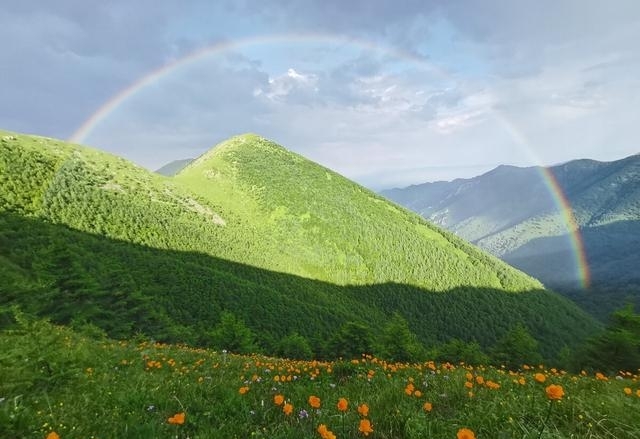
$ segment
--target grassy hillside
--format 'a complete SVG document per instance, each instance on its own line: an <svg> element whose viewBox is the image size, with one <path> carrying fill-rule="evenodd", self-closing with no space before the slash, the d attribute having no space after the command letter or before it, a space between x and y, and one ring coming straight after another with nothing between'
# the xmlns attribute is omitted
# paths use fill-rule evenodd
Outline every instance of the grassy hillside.
<svg viewBox="0 0 640 439"><path fill-rule="evenodd" d="M463 428L478 438L547 438L634 439L639 437L640 377L629 372L609 377L591 372L577 375L536 366L509 372L500 368L432 363L392 364L369 356L350 362L306 362L256 356L240 356L200 349L156 343L141 338L121 341L91 339L41 321L24 320L10 331L0 331L0 438L44 438L48 437L73 438L245 438L249 437L289 439L319 437L318 428L321 424L340 438L364 437L362 432L372 430L368 437L406 439L430 437L454 439Z"/></svg>
<svg viewBox="0 0 640 439"><path fill-rule="evenodd" d="M596 328L594 322L567 301L541 289L539 283L494 258L336 174L257 136L240 136L213 149L171 179L144 170L124 160L87 148L39 137L0 132L0 295L3 304L18 304L34 314L52 317L56 322L97 325L119 338L139 331L159 339L208 344L209 333L225 309L246 320L263 348L271 351L281 338L296 331L321 348L342 324L353 320L378 331L395 310L401 313L422 342L428 345L456 337L490 346L520 321L540 342L544 355L552 358L563 346L577 343Z"/></svg>
<svg viewBox="0 0 640 439"><path fill-rule="evenodd" d="M337 174L258 136L244 134L217 146L178 173L173 180L183 183L211 205L227 206L247 219L252 232L257 234L262 242L251 243L260 253L269 255L269 268L342 284L364 284L386 282L400 282L442 291L458 286L487 287L518 291L541 287L539 283L449 234L433 227L418 216L393 205L377 195Z"/></svg>

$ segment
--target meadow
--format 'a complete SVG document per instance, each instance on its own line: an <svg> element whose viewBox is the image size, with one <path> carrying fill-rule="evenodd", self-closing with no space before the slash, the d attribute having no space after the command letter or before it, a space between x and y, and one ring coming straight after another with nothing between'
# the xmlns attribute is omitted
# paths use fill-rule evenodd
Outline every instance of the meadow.
<svg viewBox="0 0 640 439"><path fill-rule="evenodd" d="M595 370L573 374L540 365L523 365L517 370L488 366L427 362L414 363L389 363L371 356L329 362L288 360L256 355L245 355L159 343L141 337L120 341L83 334L44 321L17 315L18 324L0 333L0 437L5 438L232 438L460 438L640 438L640 384L638 371L604 375Z"/></svg>

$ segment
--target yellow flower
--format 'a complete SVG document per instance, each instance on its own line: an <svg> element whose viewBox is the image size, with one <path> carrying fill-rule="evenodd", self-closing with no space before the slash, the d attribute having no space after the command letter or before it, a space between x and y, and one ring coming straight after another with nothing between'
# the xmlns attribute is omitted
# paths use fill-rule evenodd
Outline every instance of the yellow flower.
<svg viewBox="0 0 640 439"><path fill-rule="evenodd" d="M414 396L418 398L420 398L422 396L422 392L420 390L416 390L414 393Z"/></svg>
<svg viewBox="0 0 640 439"><path fill-rule="evenodd" d="M525 385L526 383L526 381L524 377L520 377L518 380L518 383L521 385Z"/></svg>
<svg viewBox="0 0 640 439"><path fill-rule="evenodd" d="M54 431L51 431L46 437L46 439L60 439L59 435Z"/></svg>
<svg viewBox="0 0 640 439"><path fill-rule="evenodd" d="M627 395L631 395L632 393L632 389L628 387L624 388L624 393Z"/></svg>
<svg viewBox="0 0 640 439"><path fill-rule="evenodd" d="M537 382L542 383L544 383L546 379L546 377L544 374L540 373L536 373L534 376L534 378Z"/></svg>
<svg viewBox="0 0 640 439"><path fill-rule="evenodd" d="M340 398L337 404L337 406L338 410L343 412L347 411L348 407L348 403L347 399L343 398Z"/></svg>
<svg viewBox="0 0 640 439"><path fill-rule="evenodd" d="M321 401L319 397L313 395L308 398L308 402L311 407L316 409L320 408L321 404Z"/></svg>
<svg viewBox="0 0 640 439"><path fill-rule="evenodd" d="M423 408L426 412L430 412L432 409L433 408L432 403L429 402L425 402L423 406Z"/></svg>
<svg viewBox="0 0 640 439"><path fill-rule="evenodd" d="M369 412L369 408L367 404L361 404L357 409L359 414L364 417L367 417Z"/></svg>
<svg viewBox="0 0 640 439"><path fill-rule="evenodd" d="M457 439L475 439L475 435L473 431L464 427L457 432Z"/></svg>
<svg viewBox="0 0 640 439"><path fill-rule="evenodd" d="M361 419L360 421L359 428L358 428L361 433L366 436L374 431L371 422L367 419Z"/></svg>
<svg viewBox="0 0 640 439"><path fill-rule="evenodd" d="M284 396L280 394L276 394L273 399L274 400L274 404L278 405L282 405L284 401Z"/></svg>
<svg viewBox="0 0 640 439"><path fill-rule="evenodd" d="M185 413L183 412L179 412L181 413L177 413L173 416L168 418L167 422L170 424L180 425L184 424L185 420Z"/></svg>
<svg viewBox="0 0 640 439"><path fill-rule="evenodd" d="M293 405L289 403L285 403L283 407L283 411L287 416L292 414L293 409Z"/></svg>
<svg viewBox="0 0 640 439"><path fill-rule="evenodd" d="M564 395L564 391L562 387L563 386L551 384L546 388L546 392L547 396L550 400L561 400Z"/></svg>

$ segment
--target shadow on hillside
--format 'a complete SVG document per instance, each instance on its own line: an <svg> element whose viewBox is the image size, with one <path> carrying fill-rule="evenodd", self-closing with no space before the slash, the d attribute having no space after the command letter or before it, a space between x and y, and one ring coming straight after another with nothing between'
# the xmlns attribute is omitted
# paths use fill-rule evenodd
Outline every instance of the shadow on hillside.
<svg viewBox="0 0 640 439"><path fill-rule="evenodd" d="M581 291L575 264L575 255L570 247L568 235L535 239L513 252L502 257L505 261L541 280L545 285L564 292L582 306L604 318L612 311L623 306L625 302L630 301L640 308L640 252L640 221L629 220L583 229L581 233L591 277L592 291Z"/></svg>
<svg viewBox="0 0 640 439"><path fill-rule="evenodd" d="M490 346L508 330L519 322L524 323L541 343L543 354L549 358L566 345L575 345L598 328L593 320L567 300L553 293L540 290L517 294L491 289L459 287L440 294L409 285L390 283L373 285L343 286L270 271L198 253L157 249L82 232L36 219L0 211L0 305L18 305L28 312L49 317L58 322L88 321L104 329L113 337L127 337L140 332L159 340L203 343L203 335L217 323L223 310L229 310L243 319L258 336L261 344L271 350L280 338L295 331L316 343L324 343L345 321L365 322L376 335L392 313L399 312L407 319L411 328L426 345L455 338L478 341L482 346Z"/></svg>

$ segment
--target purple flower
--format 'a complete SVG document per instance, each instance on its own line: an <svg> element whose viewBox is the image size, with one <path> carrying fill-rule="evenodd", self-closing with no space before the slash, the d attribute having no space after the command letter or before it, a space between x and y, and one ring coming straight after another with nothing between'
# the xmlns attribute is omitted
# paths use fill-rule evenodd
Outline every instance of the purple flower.
<svg viewBox="0 0 640 439"><path fill-rule="evenodd" d="M308 412L304 409L301 409L298 415L300 419L305 419L309 417L309 416Z"/></svg>

